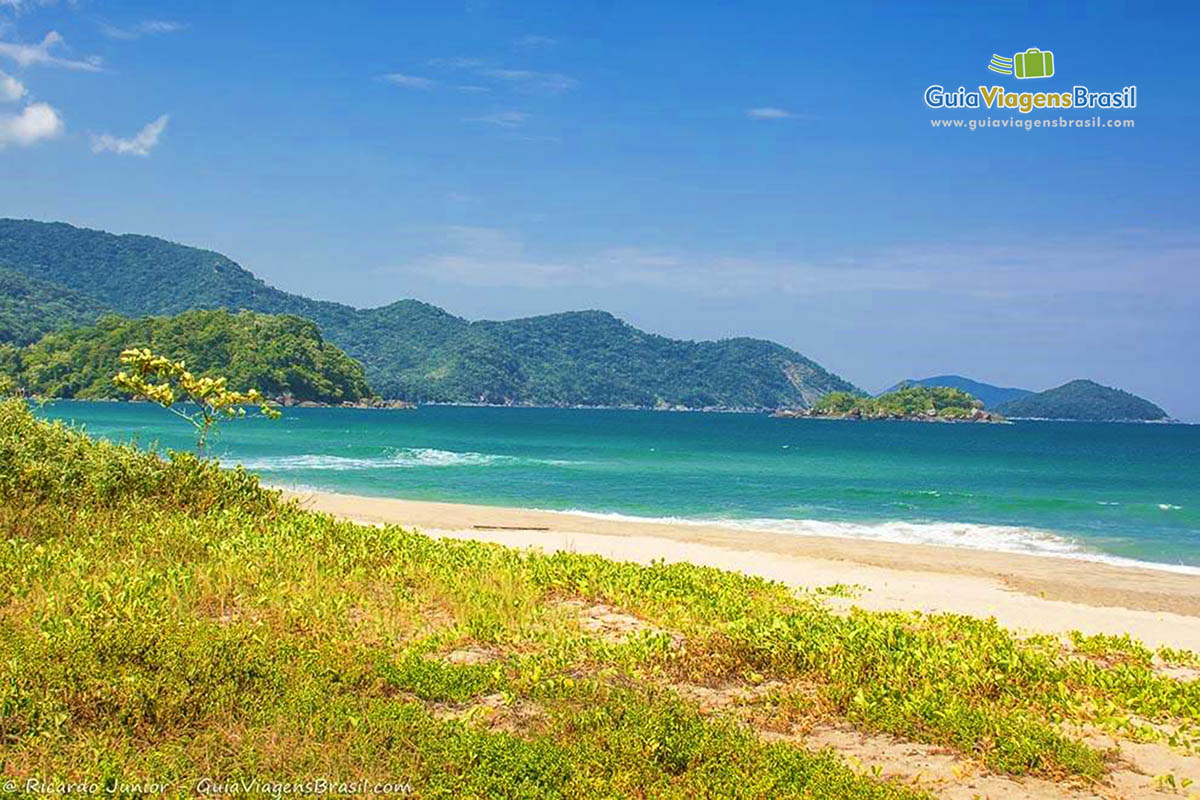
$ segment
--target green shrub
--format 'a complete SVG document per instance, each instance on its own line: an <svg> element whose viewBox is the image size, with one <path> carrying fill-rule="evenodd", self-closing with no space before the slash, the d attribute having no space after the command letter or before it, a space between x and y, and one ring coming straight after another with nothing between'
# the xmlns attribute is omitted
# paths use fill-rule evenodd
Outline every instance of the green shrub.
<svg viewBox="0 0 1200 800"><path fill-rule="evenodd" d="M83 433L60 422L51 423L36 419L23 401L16 399L0 400L0 499L12 506L60 505L64 507L93 506L115 507L127 503L197 512L228 507L268 510L277 504L276 493L260 488L257 477L242 470L223 470L214 462L201 460L190 454L173 452L163 456L138 450L133 446L92 440Z"/></svg>

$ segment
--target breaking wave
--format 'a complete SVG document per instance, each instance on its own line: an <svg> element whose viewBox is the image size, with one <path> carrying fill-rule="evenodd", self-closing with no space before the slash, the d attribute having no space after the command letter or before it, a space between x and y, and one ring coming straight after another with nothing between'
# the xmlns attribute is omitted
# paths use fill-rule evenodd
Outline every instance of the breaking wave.
<svg viewBox="0 0 1200 800"><path fill-rule="evenodd" d="M348 471L384 469L398 469L432 467L481 467L507 465L536 464L559 466L567 466L578 462L550 459L534 459L494 454L471 452L458 452L429 448L404 448L380 456L363 458L320 454L309 454L263 457L246 459L228 458L224 460L231 464L239 464L249 471Z"/></svg>
<svg viewBox="0 0 1200 800"><path fill-rule="evenodd" d="M1078 539L1053 532L1026 527L955 522L911 522L907 521L861 522L828 521L808 519L747 519L659 517L643 517L610 513L570 510L562 513L630 522L719 527L757 533L779 533L800 536L850 538L909 544L922 544L966 548L986 551L1084 560L1120 566L1131 566L1189 574L1200 575L1200 567L1187 565L1144 561L1101 553L1089 548Z"/></svg>

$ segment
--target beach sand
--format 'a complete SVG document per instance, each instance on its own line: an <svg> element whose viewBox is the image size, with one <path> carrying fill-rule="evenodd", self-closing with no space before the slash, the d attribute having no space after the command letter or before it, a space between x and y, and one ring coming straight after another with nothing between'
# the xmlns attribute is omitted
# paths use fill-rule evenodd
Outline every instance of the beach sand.
<svg viewBox="0 0 1200 800"><path fill-rule="evenodd" d="M333 493L284 491L307 508L368 524L395 523L435 536L478 540L525 548L577 552L642 563L658 560L699 564L760 576L807 588L843 584L861 587L853 598L830 601L875 610L940 611L995 618L1004 626L1025 633L1062 633L1068 631L1130 635L1151 647L1168 646L1200 651L1200 577L1149 568L1127 567L1063 558L1001 553L961 548L739 530L714 526L609 519L569 513L369 497Z"/></svg>

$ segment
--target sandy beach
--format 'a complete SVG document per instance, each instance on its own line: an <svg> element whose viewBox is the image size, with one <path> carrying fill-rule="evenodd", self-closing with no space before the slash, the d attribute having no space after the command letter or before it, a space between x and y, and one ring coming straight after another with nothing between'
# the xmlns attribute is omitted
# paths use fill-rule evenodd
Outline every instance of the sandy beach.
<svg viewBox="0 0 1200 800"><path fill-rule="evenodd" d="M996 618L1002 625L1027 633L1059 633L1076 630L1086 633L1128 634L1152 647L1165 646L1200 650L1200 577L1155 569L1118 566L1072 559L1001 553L950 547L747 531L721 527L608 519L568 513L371 497L332 493L284 491L307 508L368 524L392 523L414 528L430 535L492 542L517 547L593 554L645 564L653 560L682 561L762 576L801 588L843 584L860 587L854 599L833 601L875 610L941 611Z"/></svg>

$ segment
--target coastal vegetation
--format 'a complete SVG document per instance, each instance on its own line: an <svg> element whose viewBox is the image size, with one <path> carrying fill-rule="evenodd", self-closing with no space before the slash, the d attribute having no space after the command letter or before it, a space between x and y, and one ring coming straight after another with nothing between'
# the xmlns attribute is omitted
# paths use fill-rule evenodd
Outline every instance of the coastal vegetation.
<svg viewBox="0 0 1200 800"><path fill-rule="evenodd" d="M951 754L964 781L1036 780L1102 790L1127 769L1115 752L1095 743L1095 734L1193 751L1200 722L1200 683L1170 672L1200 666L1196 653L1151 650L1118 637L1018 637L991 621L947 614L881 613L851 608L852 592L843 586L798 593L771 581L685 564L638 565L571 553L541 554L481 543L432 538L394 526L362 526L304 510L261 487L254 476L185 454L149 452L91 439L66 425L41 421L16 399L0 403L0 767L5 779L84 782L112 788L151 780L168 785L168 794L192 794L200 780L281 782L328 779L402 785L420 797L682 797L919 798L941 788L920 773L870 768L821 745L821 732L846 731L874 746L897 736L907 747Z"/></svg>
<svg viewBox="0 0 1200 800"><path fill-rule="evenodd" d="M1009 417L1090 421L1166 421L1169 417L1164 410L1149 401L1125 391L1105 386L1089 380L1073 380L1061 386L1004 403L997 410Z"/></svg>
<svg viewBox="0 0 1200 800"><path fill-rule="evenodd" d="M256 388L243 392L229 390L226 377L198 377L188 370L185 363L154 355L149 349L130 348L121 353L119 362L126 367L113 377L113 384L136 398L156 403L190 424L195 431L197 451L203 453L209 438L221 421L245 417L249 408L256 408L261 415L276 419L282 414L269 405Z"/></svg>
<svg viewBox="0 0 1200 800"><path fill-rule="evenodd" d="M832 392L819 399L811 409L799 414L805 416L847 419L895 419L929 421L997 421L996 417L983 410L983 403L967 392L953 387L910 385L874 397L858 395L846 392Z"/></svg>
<svg viewBox="0 0 1200 800"><path fill-rule="evenodd" d="M791 349L769 341L746 338L693 342L652 335L601 311L583 311L504 321L469 321L417 300L402 300L367 310L276 290L223 255L146 236L114 235L64 224L0 219L0 268L72 296L70 313L16 317L7 341L18 344L36 340L46 327L94 322L99 310L135 317L175 314L197 308L293 315L315 322L325 338L362 363L373 390L385 398L414 401L505 404L767 409L808 406L827 391L857 391L854 386ZM36 329L28 319L44 318Z"/></svg>
<svg viewBox="0 0 1200 800"><path fill-rule="evenodd" d="M258 390L271 399L331 403L356 402L372 396L361 365L323 338L316 324L298 317L217 310L196 310L170 316L130 319L107 314L93 325L69 328L48 334L25 348L0 351L0 366L26 393L55 398L106 399L125 397L129 394L112 381L113 365L127 348L147 348L174 361L182 361L197 378L227 377L228 385L234 391Z"/></svg>

